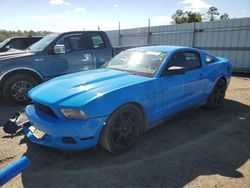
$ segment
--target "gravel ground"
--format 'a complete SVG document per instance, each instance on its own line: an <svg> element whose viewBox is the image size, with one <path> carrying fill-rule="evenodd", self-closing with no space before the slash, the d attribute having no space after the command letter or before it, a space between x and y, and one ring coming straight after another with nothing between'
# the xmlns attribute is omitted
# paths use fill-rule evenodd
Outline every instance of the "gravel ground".
<svg viewBox="0 0 250 188"><path fill-rule="evenodd" d="M24 155L28 156L31 160L32 166L26 171L2 187L34 187L38 188L51 187L101 187L114 188L139 187L143 188L150 187L233 187L250 188L250 78L237 77L233 77L229 88L226 95L226 100L222 107L216 110L212 111L205 110L201 108L197 109L193 109L180 114L171 120L163 123L162 125L150 130L144 135L136 146L130 151L121 155L115 155L107 152L98 147L90 150L77 152L68 152L51 149L32 144L25 138L21 132L16 135L12 138L5 134L1 127L0 130L0 170ZM0 128L13 111L14 112L22 109L22 107L11 107L0 101ZM19 121L23 121L23 116Z"/></svg>

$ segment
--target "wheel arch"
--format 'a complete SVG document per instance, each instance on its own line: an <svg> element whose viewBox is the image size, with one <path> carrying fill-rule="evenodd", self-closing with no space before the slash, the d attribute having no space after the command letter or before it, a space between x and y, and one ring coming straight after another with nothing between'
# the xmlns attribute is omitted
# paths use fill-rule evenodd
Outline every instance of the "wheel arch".
<svg viewBox="0 0 250 188"><path fill-rule="evenodd" d="M228 80L226 76L225 75L221 75L214 81L212 89L214 88L217 82L221 79L224 81L227 86L228 86Z"/></svg>
<svg viewBox="0 0 250 188"><path fill-rule="evenodd" d="M132 104L133 105L138 108L141 112L143 116L144 121L143 126L143 131L147 130L146 129L147 123L147 115L145 110L143 106L143 104L142 106L139 102L131 101L132 102L128 102L121 104L122 105L116 107L111 113L109 117L111 117L112 114L119 109L126 105ZM105 121L107 122L109 118Z"/></svg>
<svg viewBox="0 0 250 188"><path fill-rule="evenodd" d="M44 80L43 76L37 71L33 69L25 68L15 68L17 69L12 69L3 74L0 78L0 87L2 88L4 84L7 79L14 75L22 74L29 75L35 78L39 84L40 83L44 81Z"/></svg>
<svg viewBox="0 0 250 188"><path fill-rule="evenodd" d="M143 131L147 130L146 129L147 121L147 116L144 108L140 103L136 102L131 102L127 104L132 104L136 106L142 113L144 121L143 127Z"/></svg>
<svg viewBox="0 0 250 188"><path fill-rule="evenodd" d="M223 75L224 76L220 76L217 80L216 82L221 79L225 81L225 82L227 86L227 80L225 76Z"/></svg>

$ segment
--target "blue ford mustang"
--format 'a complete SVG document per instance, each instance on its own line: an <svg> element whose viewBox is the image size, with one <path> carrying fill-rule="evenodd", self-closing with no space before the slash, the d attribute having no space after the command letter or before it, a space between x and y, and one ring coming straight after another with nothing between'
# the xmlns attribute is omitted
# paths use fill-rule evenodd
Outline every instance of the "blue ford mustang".
<svg viewBox="0 0 250 188"><path fill-rule="evenodd" d="M107 150L114 153L123 152L131 148L142 134L146 130L153 127L158 124L163 120L172 116L177 113L193 106L198 106L205 105L210 108L216 108L223 102L226 90L230 81L231 73L231 65L227 59L210 55L204 51L192 48L172 46L153 46L130 49L119 54L99 69L70 74L53 79L36 87L29 92L29 96L34 102L34 104L27 106L25 111L31 125L24 127L24 134L34 143L55 148L69 150L77 150L91 148L99 143Z"/></svg>

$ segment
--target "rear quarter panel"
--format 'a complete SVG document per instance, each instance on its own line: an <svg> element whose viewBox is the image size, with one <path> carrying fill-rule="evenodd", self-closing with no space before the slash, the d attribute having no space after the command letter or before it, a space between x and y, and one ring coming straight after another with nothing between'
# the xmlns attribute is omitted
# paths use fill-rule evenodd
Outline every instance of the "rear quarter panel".
<svg viewBox="0 0 250 188"><path fill-rule="evenodd" d="M220 57L214 57L217 58L217 61L210 63L206 63L205 55L208 53L203 52L201 53L204 73L205 77L206 75L207 85L205 92L208 94L210 94L211 93L214 86L218 79L222 78L226 79L227 86L229 85L232 73L232 66L228 59ZM207 54L211 56L213 55Z"/></svg>

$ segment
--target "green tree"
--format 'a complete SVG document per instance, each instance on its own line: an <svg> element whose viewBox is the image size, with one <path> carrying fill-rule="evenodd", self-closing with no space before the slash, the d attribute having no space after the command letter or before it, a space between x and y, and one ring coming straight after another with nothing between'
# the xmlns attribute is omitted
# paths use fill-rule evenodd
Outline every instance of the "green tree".
<svg viewBox="0 0 250 188"><path fill-rule="evenodd" d="M6 39L6 36L0 33L0 42Z"/></svg>
<svg viewBox="0 0 250 188"><path fill-rule="evenodd" d="M197 22L202 22L202 17L200 13L189 11L184 12L180 9L178 9L172 17L173 21L172 22L173 24L177 24L190 23Z"/></svg>
<svg viewBox="0 0 250 188"><path fill-rule="evenodd" d="M200 13L189 11L187 11L186 14L187 19L187 23L200 22L202 22L202 15Z"/></svg>
<svg viewBox="0 0 250 188"><path fill-rule="evenodd" d="M7 38L15 36L32 36L30 35L34 36L38 35L40 36L44 36L53 32L48 31L35 31L31 30L29 31L25 30L23 31L19 30L15 31L11 31L3 30L4 29L0 30L0 41L2 41L6 39Z"/></svg>
<svg viewBox="0 0 250 188"><path fill-rule="evenodd" d="M229 19L229 15L226 13L225 13L220 16L220 20L228 20Z"/></svg>
<svg viewBox="0 0 250 188"><path fill-rule="evenodd" d="M186 23L186 19L185 14L181 9L177 9L179 10L176 10L175 14L172 15L173 23L175 24L179 24Z"/></svg>
<svg viewBox="0 0 250 188"><path fill-rule="evenodd" d="M210 7L207 12L209 19L209 21L214 21L217 15L218 17L219 14L218 9L215 7Z"/></svg>
<svg viewBox="0 0 250 188"><path fill-rule="evenodd" d="M8 38L10 34L9 33L7 30L0 30L0 35L1 33L4 37L5 35L5 38Z"/></svg>
<svg viewBox="0 0 250 188"><path fill-rule="evenodd" d="M29 36L33 36L36 35L36 32L32 30L31 29L28 33Z"/></svg>

